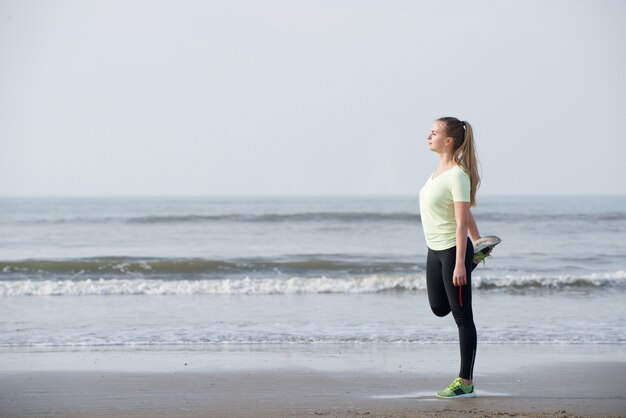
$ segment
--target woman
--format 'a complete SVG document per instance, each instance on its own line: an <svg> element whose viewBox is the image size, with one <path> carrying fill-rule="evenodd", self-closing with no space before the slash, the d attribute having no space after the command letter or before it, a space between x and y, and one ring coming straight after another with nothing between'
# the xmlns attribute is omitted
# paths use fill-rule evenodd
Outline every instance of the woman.
<svg viewBox="0 0 626 418"><path fill-rule="evenodd" d="M480 183L472 128L469 123L452 117L444 117L435 121L427 138L429 149L439 155L440 160L439 165L419 193L421 219L428 248L427 263L427 289L430 306L435 315L442 317L451 312L458 327L461 352L461 366L459 376L445 389L437 393L437 397L449 398L476 397L473 382L473 370L477 343L476 330L472 315L471 272L475 266L473 245L467 233L476 241L480 237L475 221L469 209L475 204L475 195Z"/></svg>

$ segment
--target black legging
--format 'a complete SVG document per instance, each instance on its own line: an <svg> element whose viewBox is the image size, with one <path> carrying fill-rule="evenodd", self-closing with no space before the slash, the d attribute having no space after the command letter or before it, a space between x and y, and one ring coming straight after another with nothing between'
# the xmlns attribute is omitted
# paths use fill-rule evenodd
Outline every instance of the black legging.
<svg viewBox="0 0 626 418"><path fill-rule="evenodd" d="M461 359L460 377L466 379L472 379L477 343L477 336L472 311L471 273L474 267L473 260L474 255L472 241L468 238L467 247L465 257L465 264L467 279L467 284L459 287L453 285L453 275L456 258L456 246L446 250L436 251L429 248L427 259L427 289L430 306L435 315L442 317L452 312L459 331L459 335Z"/></svg>

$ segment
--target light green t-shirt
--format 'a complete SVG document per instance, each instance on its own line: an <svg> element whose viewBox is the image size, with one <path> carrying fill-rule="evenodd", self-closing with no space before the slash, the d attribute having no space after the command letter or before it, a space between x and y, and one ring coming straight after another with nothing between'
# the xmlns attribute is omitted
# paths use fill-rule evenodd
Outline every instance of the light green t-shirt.
<svg viewBox="0 0 626 418"><path fill-rule="evenodd" d="M419 193L420 215L427 245L432 250L444 250L456 246L456 223L454 207L454 202L470 202L470 178L460 166L455 166L433 179L432 174Z"/></svg>

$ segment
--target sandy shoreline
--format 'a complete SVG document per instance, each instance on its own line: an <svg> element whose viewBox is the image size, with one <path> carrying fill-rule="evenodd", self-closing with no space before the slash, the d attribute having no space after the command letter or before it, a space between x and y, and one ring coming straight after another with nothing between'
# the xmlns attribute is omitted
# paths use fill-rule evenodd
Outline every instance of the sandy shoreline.
<svg viewBox="0 0 626 418"><path fill-rule="evenodd" d="M622 359L623 349L619 346L590 353L589 347L486 347L483 371L476 375L478 399L438 400L432 394L450 381L448 374L434 373L429 360L445 357L454 352L454 347L433 346L414 348L420 359L410 358L411 348L376 349L376 357L368 350L335 347L303 354L301 350L289 349L206 353L198 350L166 352L109 351L95 352L4 352L0 366L0 417L60 416L111 417L271 417L326 416L345 417L368 416L407 417L420 416L568 416L626 416L626 392L623 385L626 377L626 363ZM145 369L160 358L164 364L173 359L182 367L177 369L168 364L155 372ZM222 367L195 363L199 358L207 358L209 362L222 362ZM72 368L61 360L68 357L76 359ZM118 369L106 361L117 357ZM100 365L86 366L95 359L100 359ZM120 356L126 356L127 365L119 363ZM37 362L50 361L47 369ZM257 366L245 362L255 357ZM370 368L365 362L370 358Z"/></svg>

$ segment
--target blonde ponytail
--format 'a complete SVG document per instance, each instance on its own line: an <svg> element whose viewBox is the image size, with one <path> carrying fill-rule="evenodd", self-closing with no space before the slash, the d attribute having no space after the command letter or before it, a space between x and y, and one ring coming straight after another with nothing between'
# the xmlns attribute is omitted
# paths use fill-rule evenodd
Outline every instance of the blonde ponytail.
<svg viewBox="0 0 626 418"><path fill-rule="evenodd" d="M471 125L465 121L461 121L456 118L449 117L437 119L445 124L447 134L454 140L454 146L453 161L463 169L470 178L470 206L473 207L476 203L475 197L480 184L479 163L475 147L475 142Z"/></svg>
<svg viewBox="0 0 626 418"><path fill-rule="evenodd" d="M474 207L476 203L475 196L480 185L479 162L476 154L472 127L468 122L462 121L465 130L464 139L460 147L454 152L453 159L457 164L463 168L470 178L470 193L471 201L470 206Z"/></svg>

